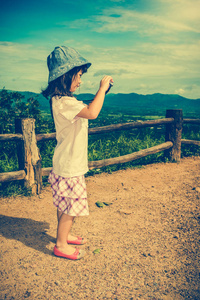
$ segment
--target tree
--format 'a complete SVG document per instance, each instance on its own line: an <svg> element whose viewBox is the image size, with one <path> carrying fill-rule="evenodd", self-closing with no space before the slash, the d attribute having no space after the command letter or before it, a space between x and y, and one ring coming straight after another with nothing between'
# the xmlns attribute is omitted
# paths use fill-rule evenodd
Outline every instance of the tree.
<svg viewBox="0 0 200 300"><path fill-rule="evenodd" d="M42 120L41 112L39 108L39 104L38 100L32 97L28 99L25 102L25 97L18 92L8 92L5 88L0 91L0 134L9 133L14 133L14 130L15 118L33 118L35 119L38 126L41 124Z"/></svg>

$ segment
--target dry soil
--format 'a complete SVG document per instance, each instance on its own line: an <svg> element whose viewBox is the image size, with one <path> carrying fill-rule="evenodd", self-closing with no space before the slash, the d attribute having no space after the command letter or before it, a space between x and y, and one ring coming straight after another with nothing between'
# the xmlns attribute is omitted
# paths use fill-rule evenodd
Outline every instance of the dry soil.
<svg viewBox="0 0 200 300"><path fill-rule="evenodd" d="M61 258L55 257L52 252L55 243L56 231L56 211L52 204L52 199L50 187L44 188L40 196L8 198L1 199L1 236L0 240L1 270L1 286L0 299L63 299L72 300L87 299L91 300L102 299L142 299L169 300L200 299L200 242L199 238L200 218L199 204L200 200L200 157L184 158L179 164L170 163L149 165L140 169L129 169L109 174L104 173L87 178L88 199L90 208L90 216L77 218L73 227L73 233L86 237L89 243L79 247L86 249L87 255L81 261L72 261ZM100 208L94 203L98 200L102 202L111 202L111 205ZM94 255L96 248L98 253Z"/></svg>

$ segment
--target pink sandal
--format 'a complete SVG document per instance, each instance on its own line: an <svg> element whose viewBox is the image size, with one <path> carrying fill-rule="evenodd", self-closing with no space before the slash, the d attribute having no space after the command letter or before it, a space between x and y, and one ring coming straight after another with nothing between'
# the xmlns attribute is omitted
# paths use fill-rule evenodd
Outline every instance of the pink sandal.
<svg viewBox="0 0 200 300"><path fill-rule="evenodd" d="M56 246L54 248L54 255L58 256L59 257L68 258L66 259L76 260L80 259L85 255L85 251L84 250L80 250L76 248L75 247L75 252L73 254L69 255L65 254L58 250Z"/></svg>
<svg viewBox="0 0 200 300"><path fill-rule="evenodd" d="M86 243L86 241L84 241L84 238L77 236L77 239L75 240L71 240L73 241L67 240L68 245L69 244L80 245L82 245Z"/></svg>

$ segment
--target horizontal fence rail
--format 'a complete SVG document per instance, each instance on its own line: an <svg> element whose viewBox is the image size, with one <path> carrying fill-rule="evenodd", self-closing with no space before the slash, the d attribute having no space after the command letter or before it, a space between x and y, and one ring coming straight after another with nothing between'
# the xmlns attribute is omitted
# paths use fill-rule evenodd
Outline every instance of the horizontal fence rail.
<svg viewBox="0 0 200 300"><path fill-rule="evenodd" d="M181 139L181 144L194 145L200 146L200 141L190 140L185 139Z"/></svg>
<svg viewBox="0 0 200 300"><path fill-rule="evenodd" d="M140 121L127 123L121 124L117 124L100 127L96 127L92 128L89 129L89 134L94 134L101 133L110 132L118 130L128 130L136 128L152 127L155 126L169 124L174 122L174 119L172 118L164 118L166 119L162 119L147 121Z"/></svg>
<svg viewBox="0 0 200 300"><path fill-rule="evenodd" d="M10 172L0 173L0 182L5 182L10 181L21 180L25 179L26 174L24 170L20 170L18 171Z"/></svg>
<svg viewBox="0 0 200 300"><path fill-rule="evenodd" d="M21 134L0 134L0 141L18 141L23 140L23 135Z"/></svg>
<svg viewBox="0 0 200 300"><path fill-rule="evenodd" d="M152 120L148 121L144 121L144 122L140 121L127 123L110 125L106 126L99 127L89 128L88 133L89 135L107 132L111 132L117 130L127 130L137 128L150 127L167 124L175 122L173 118L166 118L164 119ZM23 140L23 138L22 134L0 134L0 141L14 141ZM55 132L53 133L38 134L36 135L36 139L37 141L48 140L52 140L56 139L56 134ZM200 119L184 119L182 124L195 124L200 125Z"/></svg>
<svg viewBox="0 0 200 300"><path fill-rule="evenodd" d="M99 168L110 165L117 164L125 163L131 161L136 160L145 156L157 153L170 148L174 145L173 144L172 142L168 142L146 149L142 150L129 154L126 155L113 158L96 161L89 162L89 167L90 169Z"/></svg>
<svg viewBox="0 0 200 300"><path fill-rule="evenodd" d="M195 124L200 125L200 119L183 119L183 123L185 124L186 123L191 124Z"/></svg>
<svg viewBox="0 0 200 300"><path fill-rule="evenodd" d="M98 134L102 134L108 132L124 130L129 130L138 128L153 127L162 125L166 125L166 139L165 143L129 154L117 157L95 161L89 161L88 165L90 170L116 164L121 164L163 151L164 151L171 161L180 161L181 144L196 145L200 146L200 141L181 139L182 129L183 124L193 124L200 125L200 119L182 119L182 110L167 110L166 114L166 118L146 121L141 121L111 125L100 127L89 128L88 133L89 135ZM52 140L56 139L56 133L39 134L35 134L35 119L22 119L16 121L16 134L0 134L0 141L17 141L17 148L19 165L20 171L0 173L0 182L4 182L18 180L24 180L25 185L32 188L33 193L41 193L42 176L48 176L53 167L41 168L41 159L38 147L37 146L37 142L45 140Z"/></svg>
<svg viewBox="0 0 200 300"><path fill-rule="evenodd" d="M155 126L168 124L174 122L174 119L172 118L164 118L166 119L162 119L147 121L143 121L145 122L140 121L120 124L117 124L100 127L89 128L88 130L88 134L90 135L94 134L98 134L120 130L128 130L136 128L152 127ZM51 133L47 134L37 134L36 137L37 141L46 140L51 140L56 138L56 133Z"/></svg>
<svg viewBox="0 0 200 300"><path fill-rule="evenodd" d="M88 164L90 170L116 164L120 164L128 162L139 159L140 158L166 150L172 147L174 143L170 142L166 142L157 146L151 147L147 149L142 150L129 154L126 155L113 158L105 159L98 161L89 161ZM42 171L42 175L47 177L52 169L52 167L48 167L50 168L43 168Z"/></svg>

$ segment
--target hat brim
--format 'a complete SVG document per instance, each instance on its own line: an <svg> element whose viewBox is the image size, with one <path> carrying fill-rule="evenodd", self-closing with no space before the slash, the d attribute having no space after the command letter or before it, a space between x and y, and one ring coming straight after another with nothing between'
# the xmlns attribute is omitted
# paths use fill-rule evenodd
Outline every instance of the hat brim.
<svg viewBox="0 0 200 300"><path fill-rule="evenodd" d="M84 65L88 66L87 67L87 70L91 65L91 63L86 61L81 61L83 62L72 64L67 64L60 66L56 69L55 69L51 72L50 70L49 74L48 83L49 83L55 80L71 70L76 67L80 67Z"/></svg>

